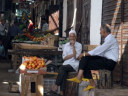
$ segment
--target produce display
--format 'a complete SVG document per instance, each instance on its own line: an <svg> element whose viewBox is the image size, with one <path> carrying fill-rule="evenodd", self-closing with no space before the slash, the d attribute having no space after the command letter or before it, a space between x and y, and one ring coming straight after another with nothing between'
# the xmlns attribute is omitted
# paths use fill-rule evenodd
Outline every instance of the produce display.
<svg viewBox="0 0 128 96"><path fill-rule="evenodd" d="M43 36L39 35L40 34L35 34L35 37L31 40L36 41L41 41L39 42L47 40L47 38L54 36L53 35L49 33Z"/></svg>
<svg viewBox="0 0 128 96"><path fill-rule="evenodd" d="M45 38L43 37L35 37L34 36L33 41L45 41Z"/></svg>
<svg viewBox="0 0 128 96"><path fill-rule="evenodd" d="M25 35L23 33L21 36L21 34L17 36L13 39L16 40L18 40L19 42L28 41L32 40Z"/></svg>
<svg viewBox="0 0 128 96"><path fill-rule="evenodd" d="M22 42L27 41L40 42L41 44L42 41L46 41L47 43L47 39L53 37L51 38L55 37L50 33L47 34L43 36L42 34L36 33L32 35L33 34L27 33L23 33L25 34L21 34L15 37L14 41Z"/></svg>
<svg viewBox="0 0 128 96"><path fill-rule="evenodd" d="M31 57L27 57L25 56L23 57L25 61L20 65L20 69L24 70L25 69L36 69L36 70L47 66L45 66L45 62L44 58L39 58L35 56Z"/></svg>

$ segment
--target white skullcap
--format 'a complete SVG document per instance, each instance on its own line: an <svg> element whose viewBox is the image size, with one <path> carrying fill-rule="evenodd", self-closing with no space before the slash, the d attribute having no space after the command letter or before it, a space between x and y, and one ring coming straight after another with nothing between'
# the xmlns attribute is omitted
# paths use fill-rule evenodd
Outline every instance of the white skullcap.
<svg viewBox="0 0 128 96"><path fill-rule="evenodd" d="M76 31L71 29L71 32L70 30L69 35L72 33L74 33L76 36Z"/></svg>

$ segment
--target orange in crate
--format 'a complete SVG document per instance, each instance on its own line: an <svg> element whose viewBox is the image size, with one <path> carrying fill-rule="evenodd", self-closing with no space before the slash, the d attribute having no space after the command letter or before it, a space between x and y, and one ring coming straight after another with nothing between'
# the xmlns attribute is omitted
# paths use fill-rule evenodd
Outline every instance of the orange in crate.
<svg viewBox="0 0 128 96"><path fill-rule="evenodd" d="M20 69L22 74L23 73L26 72L26 69L27 71L38 71L37 73L40 72L41 73L41 70L43 70L46 71L45 61L44 58L39 58L35 56L34 57L26 57L25 55L24 58L26 60L20 65ZM40 71L39 70L40 70ZM36 72L35 73L36 73Z"/></svg>

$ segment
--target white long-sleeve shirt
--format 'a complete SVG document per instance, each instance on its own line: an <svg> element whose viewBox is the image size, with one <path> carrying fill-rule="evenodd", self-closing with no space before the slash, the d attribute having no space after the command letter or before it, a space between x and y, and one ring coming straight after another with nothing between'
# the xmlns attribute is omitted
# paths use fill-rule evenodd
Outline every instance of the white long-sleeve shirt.
<svg viewBox="0 0 128 96"><path fill-rule="evenodd" d="M69 59L64 61L63 65L67 65L68 64L72 66L76 71L78 70L79 62L79 60L78 60L73 57ZM67 56L73 54L73 49L69 42L65 44L64 47L62 57L63 55L63 59ZM76 56L77 59L78 57L81 53L82 49L82 45L80 43L76 42L75 42Z"/></svg>
<svg viewBox="0 0 128 96"><path fill-rule="evenodd" d="M108 58L106 59L111 59L115 61L116 63L118 61L119 53L119 46L118 42L115 37L111 34L110 34L104 39L104 43L103 44L88 52L91 56L97 55L100 56Z"/></svg>

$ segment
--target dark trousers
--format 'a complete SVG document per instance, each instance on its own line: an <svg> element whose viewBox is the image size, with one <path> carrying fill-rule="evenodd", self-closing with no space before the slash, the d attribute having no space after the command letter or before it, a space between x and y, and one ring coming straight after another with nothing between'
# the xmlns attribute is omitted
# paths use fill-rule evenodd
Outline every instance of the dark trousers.
<svg viewBox="0 0 128 96"><path fill-rule="evenodd" d="M68 72L75 72L75 71L72 66L68 65L62 65L59 69L58 75L56 81L56 85L60 86L60 90L63 91L64 91L66 86L64 85L66 85L66 81L68 74Z"/></svg>
<svg viewBox="0 0 128 96"><path fill-rule="evenodd" d="M9 38L5 36L0 36L0 37L2 40L2 45L4 46L5 54L6 56L8 49L8 44Z"/></svg>
<svg viewBox="0 0 128 96"><path fill-rule="evenodd" d="M12 41L14 38L14 36L9 36L8 39L9 37L8 44L8 49L12 49Z"/></svg>
<svg viewBox="0 0 128 96"><path fill-rule="evenodd" d="M84 56L86 57L82 57L79 65L79 71L80 69L84 70L84 75L83 73L84 77L85 78L92 79L91 70L95 70L104 69L111 70L111 72L114 68L116 64L116 62L110 59L104 58L106 57L96 56Z"/></svg>

